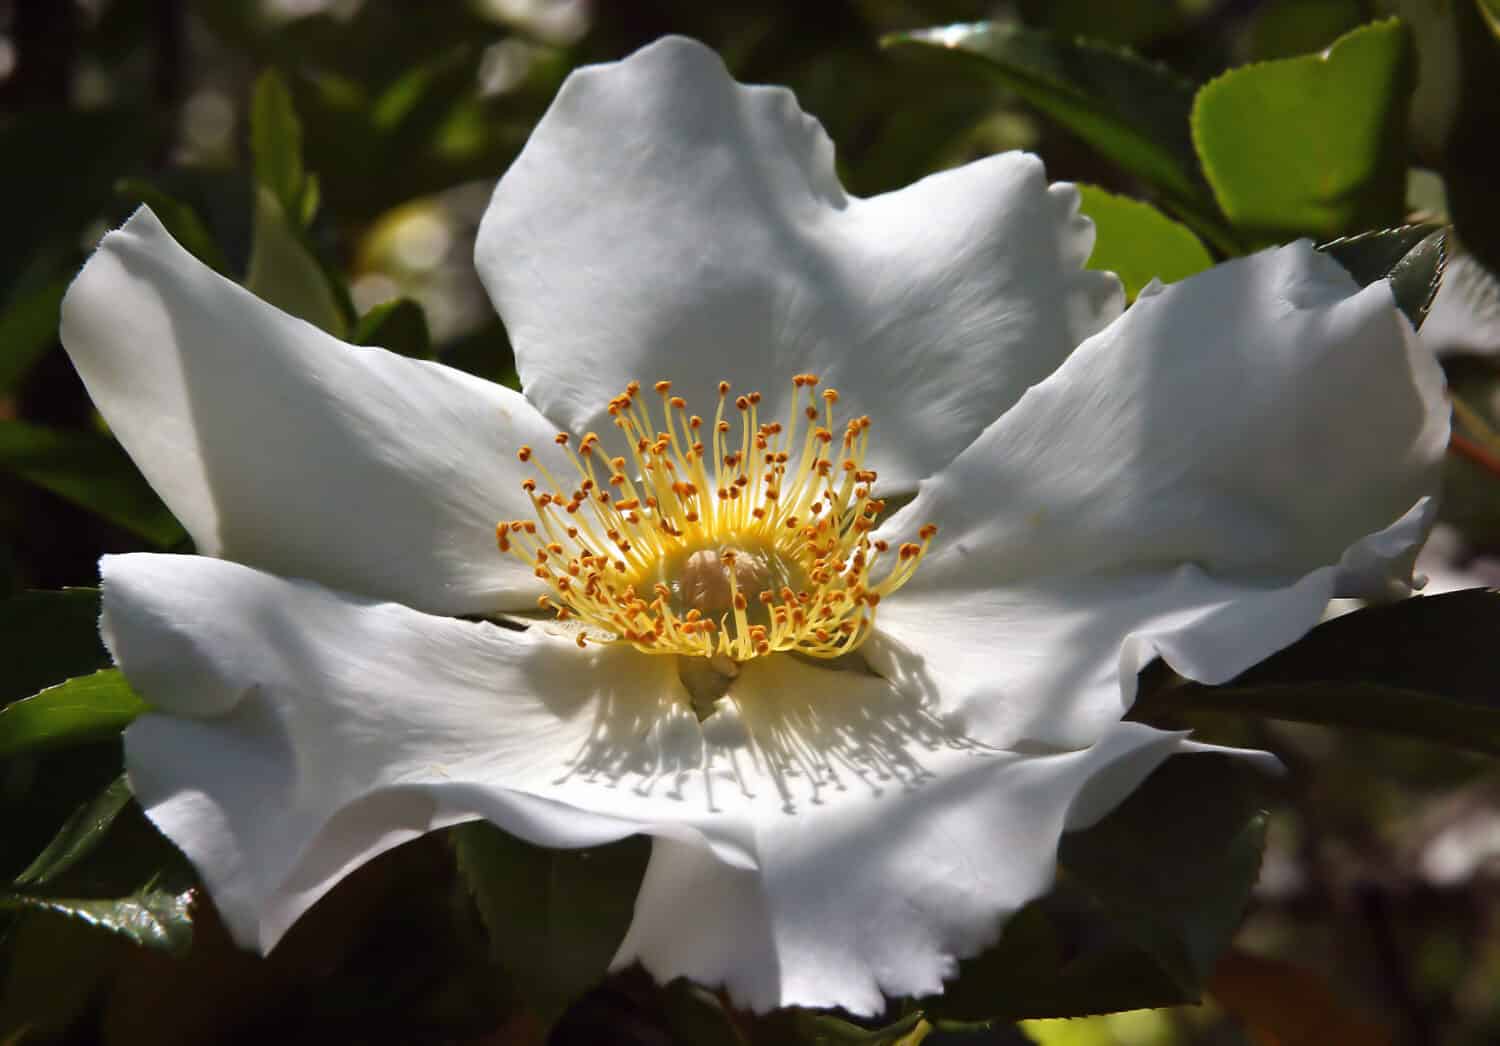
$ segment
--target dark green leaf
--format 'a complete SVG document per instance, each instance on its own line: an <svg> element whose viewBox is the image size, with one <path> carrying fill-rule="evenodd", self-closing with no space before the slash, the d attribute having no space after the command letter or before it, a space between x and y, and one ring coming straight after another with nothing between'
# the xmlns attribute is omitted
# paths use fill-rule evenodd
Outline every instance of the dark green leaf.
<svg viewBox="0 0 1500 1046"><path fill-rule="evenodd" d="M1397 304L1416 328L1420 328L1439 289L1447 259L1447 229L1434 225L1409 225L1393 229L1371 232L1330 242L1319 248L1337 259L1362 286L1388 277Z"/></svg>
<svg viewBox="0 0 1500 1046"><path fill-rule="evenodd" d="M1060 877L1054 893L1013 915L996 947L961 965L959 977L939 996L921 1003L935 1019L977 1021L1077 1016L1198 1001L1206 978L1241 917L1258 870L1266 817L1253 796L1251 771L1225 756L1195 755L1170 759L1116 810L1093 828L1063 837Z"/></svg>
<svg viewBox="0 0 1500 1046"><path fill-rule="evenodd" d="M485 822L473 822L454 828L452 835L459 865L491 937L493 953L537 1012L552 1020L570 1003L602 978L629 925L639 884L650 852L649 839L634 837L603 847L586 850L553 851L527 844Z"/></svg>
<svg viewBox="0 0 1500 1046"><path fill-rule="evenodd" d="M116 183L116 193L125 198L139 201L151 209L164 225L175 240L206 265L223 275L229 275L230 265L207 227L194 209L144 180L127 178Z"/></svg>
<svg viewBox="0 0 1500 1046"><path fill-rule="evenodd" d="M121 812L133 798L127 779L123 774L97 796L74 812L45 849L14 881L16 887L31 887L43 885L62 874L95 849L107 834Z"/></svg>
<svg viewBox="0 0 1500 1046"><path fill-rule="evenodd" d="M49 897L26 893L0 893L0 911L47 913L68 918L122 936L142 946L184 955L191 946L192 924L190 908L193 898L191 889L176 893L165 890L145 888L123 899L98 899Z"/></svg>
<svg viewBox="0 0 1500 1046"><path fill-rule="evenodd" d="M106 667L110 660L99 638L98 623L100 610L98 589L24 592L0 602L0 663L6 667L0 679L0 704L36 693L44 687Z"/></svg>
<svg viewBox="0 0 1500 1046"><path fill-rule="evenodd" d="M1338 726L1379 729L1500 756L1500 667L1493 656L1493 639L1500 627L1500 592L1476 589L1410 599L1353 612L1318 626L1301 640L1220 687L1180 681L1158 661L1142 674L1141 697L1132 716L1145 719L1204 707L1274 718Z"/></svg>
<svg viewBox="0 0 1500 1046"><path fill-rule="evenodd" d="M0 394L11 392L47 350L57 342L60 303L67 285L65 281L56 281L21 295L18 300L7 304L0 316Z"/></svg>
<svg viewBox="0 0 1500 1046"><path fill-rule="evenodd" d="M152 826L138 805L134 804L127 779L122 773L100 793L73 813L39 856L16 879L10 891L0 891L0 911L27 912L64 917L122 936L140 945L180 953L191 943L192 870L180 853Z"/></svg>
<svg viewBox="0 0 1500 1046"><path fill-rule="evenodd" d="M1044 32L1000 23L976 23L892 34L881 41L887 47L915 45L943 49L973 60L1009 88L1083 139L1125 170L1157 188L1198 225L1213 220L1211 196L1200 174L1188 127L1193 98L1193 85L1169 70L1110 45L1064 40Z"/></svg>
<svg viewBox="0 0 1500 1046"><path fill-rule="evenodd" d="M13 420L0 420L0 468L46 489L130 531L161 548L170 548L184 541L184 531L117 444L105 437L83 432L56 430Z"/></svg>
<svg viewBox="0 0 1500 1046"><path fill-rule="evenodd" d="M244 286L260 298L339 337L343 337L349 328L346 317L326 273L314 255L303 231L295 225L279 200L266 186L257 190L252 252Z"/></svg>
<svg viewBox="0 0 1500 1046"><path fill-rule="evenodd" d="M662 1009L666 1024L678 1046L748 1046L747 1041L716 995L704 988L684 979L678 979L665 986L661 993Z"/></svg>
<svg viewBox="0 0 1500 1046"><path fill-rule="evenodd" d="M145 702L131 689L117 669L106 669L88 676L72 679L0 709L0 757L76 744L115 736L147 708Z"/></svg>
<svg viewBox="0 0 1500 1046"><path fill-rule="evenodd" d="M1358 27L1365 19L1364 3L1360 0L1270 0L1259 5L1246 32L1247 57L1253 61L1287 58L1323 49L1340 36Z"/></svg>
<svg viewBox="0 0 1500 1046"><path fill-rule="evenodd" d="M1237 927L1258 874L1267 818L1245 775L1256 772L1226 757L1202 755L1170 759L1111 815L1091 830L1065 835L1058 858L1067 875L1111 914L1118 927L1167 975L1188 999L1195 1000Z"/></svg>
<svg viewBox="0 0 1500 1046"><path fill-rule="evenodd" d="M1132 300L1153 277L1170 284L1207 268L1213 264L1213 258L1191 230L1167 217L1150 204L1114 194L1095 186L1080 185L1081 211L1095 222L1097 238L1087 266L1092 269L1114 271L1122 280L1128 297Z"/></svg>
<svg viewBox="0 0 1500 1046"><path fill-rule="evenodd" d="M882 1028L868 1029L833 1016L804 1010L787 1009L773 1012L762 1022L763 1030L769 1034L768 1041L796 1046L903 1046L907 1043L921 1042L927 1028L922 1011L915 1011Z"/></svg>
<svg viewBox="0 0 1500 1046"><path fill-rule="evenodd" d="M1414 60L1408 32L1397 20L1368 24L1342 37L1322 53L1243 66L1227 72L1199 90L1192 108L1192 135L1206 175L1225 216L1257 242L1273 242L1305 235L1325 237L1389 225L1401 218L1404 200L1407 112L1414 83Z"/></svg>
<svg viewBox="0 0 1500 1046"><path fill-rule="evenodd" d="M352 343L363 345L376 345L412 358L427 359L432 358L432 345L424 311L417 302L409 298L398 298L375 306L360 318L351 338Z"/></svg>
<svg viewBox="0 0 1500 1046"><path fill-rule="evenodd" d="M1451 26L1441 30L1457 52L1455 64L1453 55L1441 55L1446 65L1457 65L1457 83L1450 88L1454 110L1443 141L1433 143L1442 150L1441 165L1451 214L1460 240L1491 272L1500 271L1500 195L1495 192L1494 131L1500 124L1500 90L1496 90L1496 69L1500 59L1500 23L1493 0L1470 2L1457 1L1443 13L1427 12L1436 21L1444 21L1443 14L1451 15ZM1434 50L1442 54L1442 42ZM1441 108L1434 115L1446 115Z"/></svg>
<svg viewBox="0 0 1500 1046"><path fill-rule="evenodd" d="M272 193L285 214L297 220L303 215L305 174L302 155L302 129L285 82L276 70L267 70L258 79L254 88L250 114L250 134L256 179Z"/></svg>

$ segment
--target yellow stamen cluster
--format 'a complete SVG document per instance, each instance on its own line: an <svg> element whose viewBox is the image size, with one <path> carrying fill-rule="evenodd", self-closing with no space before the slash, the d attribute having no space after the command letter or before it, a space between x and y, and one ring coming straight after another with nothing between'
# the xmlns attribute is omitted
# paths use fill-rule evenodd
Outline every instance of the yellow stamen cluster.
<svg viewBox="0 0 1500 1046"><path fill-rule="evenodd" d="M606 457L596 433L587 433L576 444L566 432L555 438L576 469L576 482L562 485L525 445L517 456L539 472L522 483L535 508L535 518L497 524L498 548L529 563L548 589L538 605L584 625L576 640L603 633L648 652L724 657L739 661L782 650L829 658L851 651L867 638L880 600L909 579L938 529L930 523L919 531L919 541L894 548L869 536L885 504L870 494L877 474L863 466L872 428L869 417L853 417L835 437L833 388L817 392L818 376L796 375L786 422L761 422L759 392L731 397L729 383L720 382L716 416L708 427L663 380L654 386L660 398L660 427L635 381L608 408L628 447L628 456ZM882 558L895 560L877 582L871 577ZM739 414L738 432L725 414Z"/></svg>

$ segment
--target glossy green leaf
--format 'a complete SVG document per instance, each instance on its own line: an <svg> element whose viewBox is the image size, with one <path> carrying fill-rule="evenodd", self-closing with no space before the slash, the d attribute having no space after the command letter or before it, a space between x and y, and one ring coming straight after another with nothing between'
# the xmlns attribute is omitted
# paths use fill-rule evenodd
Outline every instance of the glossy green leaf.
<svg viewBox="0 0 1500 1046"><path fill-rule="evenodd" d="M302 150L302 129L285 82L276 70L266 70L255 83L250 112L250 137L256 180L270 190L285 214L299 221L303 213L305 177Z"/></svg>
<svg viewBox="0 0 1500 1046"><path fill-rule="evenodd" d="M59 916L121 936L139 945L180 954L188 949L192 938L192 870L181 854L151 825L133 799L127 780L122 773L96 796L73 813L39 856L0 895L0 911L27 912Z"/></svg>
<svg viewBox="0 0 1500 1046"><path fill-rule="evenodd" d="M56 685L0 709L0 757L60 747L114 737L148 707L130 687L117 669L107 669Z"/></svg>
<svg viewBox="0 0 1500 1046"><path fill-rule="evenodd" d="M193 897L191 889L177 893L148 887L123 898L104 899L52 897L28 893L0 892L0 911L46 913L71 919L126 938L141 946L184 955L191 946L192 934L191 906Z"/></svg>
<svg viewBox="0 0 1500 1046"><path fill-rule="evenodd" d="M102 841L133 796L126 777L122 774L97 796L74 812L45 849L14 881L16 887L42 886L66 872L94 850Z"/></svg>
<svg viewBox="0 0 1500 1046"><path fill-rule="evenodd" d="M91 433L53 429L14 420L0 420L0 469L51 491L162 548L172 548L185 540L185 533L122 449L109 438Z"/></svg>
<svg viewBox="0 0 1500 1046"><path fill-rule="evenodd" d="M1189 129L1189 115L1193 101L1193 86L1174 72L1110 45L1065 40L1041 31L997 23L975 23L891 34L881 41L887 47L916 46L942 49L970 60L1133 175L1155 187L1197 222L1213 223L1212 199L1198 169Z"/></svg>
<svg viewBox="0 0 1500 1046"><path fill-rule="evenodd" d="M1111 193L1096 186L1080 185L1081 211L1095 222L1097 238L1087 266L1092 269L1113 271L1120 277L1129 299L1133 300L1152 278L1171 283L1208 268L1213 264L1213 257L1191 230L1166 216L1150 204Z"/></svg>
<svg viewBox="0 0 1500 1046"><path fill-rule="evenodd" d="M1482 588L1417 598L1364 609L1321 624L1302 639L1220 687L1182 681L1157 661L1142 674L1141 696L1131 716L1148 720L1202 708L1327 725L1382 730L1500 756L1500 665L1493 656L1493 639L1500 631L1500 593Z"/></svg>
<svg viewBox="0 0 1500 1046"><path fill-rule="evenodd" d="M532 1007L548 1019L555 1019L565 1007L603 977L632 917L635 898L650 851L650 841L639 836L594 849L553 851L526 843L485 822L470 822L452 830L458 864L488 930L494 955Z"/></svg>
<svg viewBox="0 0 1500 1046"><path fill-rule="evenodd" d="M1420 328L1438 291L1447 259L1447 230L1438 225L1409 225L1393 229L1370 232L1320 245L1320 249L1337 259L1363 287L1380 279L1389 279L1396 302L1415 327Z"/></svg>
<svg viewBox="0 0 1500 1046"><path fill-rule="evenodd" d="M1402 216L1406 158L1407 111L1414 84L1414 58L1407 30L1395 19L1366 25L1340 38L1326 52L1238 67L1205 85L1194 99L1191 123L1193 140L1220 208L1233 224L1257 242L1273 242L1305 235L1328 237L1393 224Z"/></svg>
<svg viewBox="0 0 1500 1046"><path fill-rule="evenodd" d="M1258 871L1266 818L1255 797L1253 771L1224 756L1194 755L1170 759L1108 817L1090 829L1065 836L1059 853L1060 877L1053 893L1012 916L995 948L961 964L959 977L940 996L920 1002L941 1027L945 1021L976 1021L1075 1016L1196 1002L1210 971L1241 918Z"/></svg>
<svg viewBox="0 0 1500 1046"><path fill-rule="evenodd" d="M98 624L100 610L98 589L24 592L0 601L0 665L6 666L0 676L0 704L36 693L44 687L106 667L110 661L99 637Z"/></svg>
<svg viewBox="0 0 1500 1046"><path fill-rule="evenodd" d="M427 359L432 358L432 344L424 310L417 302L409 298L397 298L373 307L360 318L351 337L353 343L361 345L376 345L412 358Z"/></svg>
<svg viewBox="0 0 1500 1046"><path fill-rule="evenodd" d="M61 300L67 285L65 280L52 282L20 295L18 300L8 303L0 313L0 394L12 392L46 351L56 344Z"/></svg>
<svg viewBox="0 0 1500 1046"><path fill-rule="evenodd" d="M349 331L346 316L325 272L314 255L303 232L288 217L280 201L268 187L257 188L252 251L244 286L262 299L340 338Z"/></svg>
<svg viewBox="0 0 1500 1046"><path fill-rule="evenodd" d="M142 179L126 178L116 184L116 193L124 198L138 201L150 208L161 221L175 240L202 262L222 275L230 275L229 263L205 224L193 208Z"/></svg>

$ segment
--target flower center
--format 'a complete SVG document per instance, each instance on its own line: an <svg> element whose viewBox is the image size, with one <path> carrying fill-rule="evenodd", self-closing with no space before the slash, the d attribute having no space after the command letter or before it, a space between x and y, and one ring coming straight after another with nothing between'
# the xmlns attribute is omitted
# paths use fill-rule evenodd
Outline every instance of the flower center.
<svg viewBox="0 0 1500 1046"><path fill-rule="evenodd" d="M817 376L797 375L786 422L761 422L758 391L730 399L730 385L722 381L711 429L662 380L654 386L661 398L660 423L634 381L608 407L630 455L605 458L597 434L589 432L574 446L567 432L555 437L578 473L575 482L564 486L523 445L518 459L534 463L539 475L522 482L535 508L535 519L499 522L498 548L529 563L547 588L538 605L583 624L591 637L631 643L642 651L744 660L784 650L828 659L852 651L870 634L879 600L908 581L938 529L932 523L920 528L920 543L903 543L894 550L868 536L885 504L870 495L877 473L863 467L871 425L869 417L851 418L835 438L833 389L816 390ZM738 434L726 414L739 414Z"/></svg>

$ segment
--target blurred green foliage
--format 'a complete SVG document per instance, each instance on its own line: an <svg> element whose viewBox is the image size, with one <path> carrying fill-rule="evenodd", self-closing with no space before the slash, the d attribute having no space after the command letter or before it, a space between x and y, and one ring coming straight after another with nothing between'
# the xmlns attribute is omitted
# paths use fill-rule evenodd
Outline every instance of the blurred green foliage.
<svg viewBox="0 0 1500 1046"><path fill-rule="evenodd" d="M205 264L336 335L517 383L504 331L479 290L467 253L487 196L570 68L619 57L669 31L698 37L720 52L741 81L787 84L830 131L850 191L871 195L1001 148L1038 150L1054 179L1076 180L1099 235L1091 265L1119 271L1131 295L1275 239L1315 237L1364 282L1392 273L1401 305L1418 320L1453 241L1492 269L1500 263L1500 204L1493 191L1497 37L1491 0L1022 0L1002 7L977 0L466 2L415 5L387 0L0 0L0 229L0 662L0 869L0 1042L601 1042L1064 1042L1055 1026L1006 1024L1023 1017L1217 998L1207 1015L1165 1009L1134 1030L1132 1042L1290 1042L1286 1015L1316 1011L1325 1028L1376 1028L1392 1042L1474 1044L1500 1039L1499 894L1483 827L1500 821L1500 788L1487 761L1411 741L1285 725L1285 718L1373 727L1423 711L1428 736L1494 751L1488 682L1386 671L1388 687L1362 690L1322 669L1380 655L1454 665L1453 650L1485 643L1495 598L1471 596L1457 616L1319 632L1229 688L1187 710L1169 679L1137 713L1286 756L1255 907L1223 962L1262 860L1263 802L1232 767L1174 761L1100 827L1069 839L1059 890L1022 913L941 999L895 1001L881 1028L800 1012L755 1020L694 985L655 986L634 970L602 978L646 856L640 839L590 854L548 854L477 826L394 850L340 885L264 960L235 949L184 863L129 798L116 733L143 706L109 665L96 633L97 595L91 587L101 553L188 549L184 533L99 421L55 340L61 293L99 234L145 202ZM1470 459L1454 466L1453 520L1477 554L1493 550L1500 532L1498 476ZM1500 423L1493 357L1451 363L1480 453ZM1420 226L1372 238L1358 235L1408 222L1408 170L1417 162L1444 184L1457 241ZM1078 1021L1067 1041L1108 1043L1123 1023Z"/></svg>

